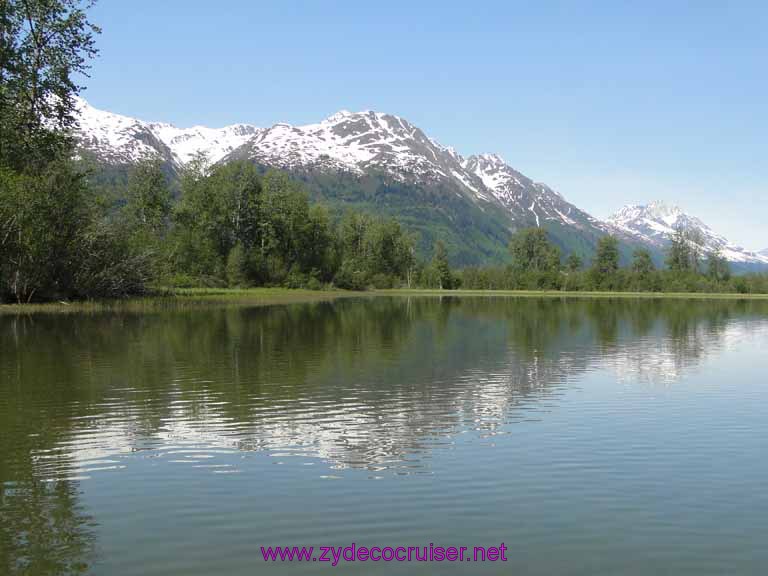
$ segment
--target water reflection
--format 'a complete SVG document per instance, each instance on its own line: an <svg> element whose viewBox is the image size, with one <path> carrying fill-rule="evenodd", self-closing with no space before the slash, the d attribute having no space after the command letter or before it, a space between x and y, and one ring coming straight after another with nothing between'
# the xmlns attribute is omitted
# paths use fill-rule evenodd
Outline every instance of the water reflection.
<svg viewBox="0 0 768 576"><path fill-rule="evenodd" d="M392 299L157 314L5 318L0 325L4 478L13 479L20 462L27 461L41 479L76 477L120 466L113 456L163 448L168 455L184 456L188 444L236 450L276 451L325 458L337 467L413 467L412 455L464 428L490 434L545 399L555 397L562 386L585 371L612 365L620 378L670 383L710 354L766 329L766 305L758 302L723 302L454 298Z"/></svg>
<svg viewBox="0 0 768 576"><path fill-rule="evenodd" d="M79 484L96 475L119 474L143 458L221 475L242 472L239 455L269 454L277 465L295 457L308 466L322 461L318 476L334 477L328 470L364 469L374 476L381 473L428 474L430 452L452 444L460 433L471 433L480 441L511 432L510 422L538 417L584 372L611 367L619 380L670 385L709 356L768 330L768 303L727 301L502 299L501 298L378 298L275 307L132 314L0 318L0 573L69 573L87 570L93 539L91 519L78 502Z"/></svg>

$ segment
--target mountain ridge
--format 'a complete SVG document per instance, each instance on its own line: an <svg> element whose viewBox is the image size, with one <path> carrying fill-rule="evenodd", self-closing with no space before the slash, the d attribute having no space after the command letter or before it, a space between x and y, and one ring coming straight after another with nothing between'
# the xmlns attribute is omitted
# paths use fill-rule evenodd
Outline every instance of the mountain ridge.
<svg viewBox="0 0 768 576"><path fill-rule="evenodd" d="M159 157L175 175L200 152L213 164L246 159L266 169L279 168L302 178L313 195L337 206L365 207L406 220L408 224L422 235L422 251L428 253L434 241L446 235L458 257L458 264L480 264L489 259L500 263L506 259L506 243L513 232L526 227L544 227L565 253L575 252L590 258L601 236L612 234L619 238L625 263L637 247L648 247L659 263L669 242L670 222L631 216L641 207L628 205L604 222L566 200L563 195L515 170L499 154L483 153L464 157L452 147L444 146L402 117L370 110L359 112L339 111L316 123L297 126L281 122L265 128L247 124L235 124L219 128L198 127L180 128L165 122L149 122L97 109L83 99L78 99L79 143L100 162L112 166L130 166L148 156ZM677 208L680 221L704 230L711 246L722 249L727 259L738 264L768 265L768 256L738 248L703 224ZM471 243L469 251L461 244Z"/></svg>

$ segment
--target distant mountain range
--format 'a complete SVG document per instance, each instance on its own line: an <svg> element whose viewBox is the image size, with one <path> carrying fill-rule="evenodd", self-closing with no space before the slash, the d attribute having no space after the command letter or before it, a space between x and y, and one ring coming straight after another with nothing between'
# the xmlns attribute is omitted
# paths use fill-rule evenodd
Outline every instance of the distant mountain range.
<svg viewBox="0 0 768 576"><path fill-rule="evenodd" d="M672 206L660 201L656 201L644 206L632 205L626 206L607 219L609 224L635 237L638 241L663 251L669 247L670 241L676 230L681 229L688 231L695 230L700 233L701 241L702 253L718 252L730 262L746 264L768 264L768 255L766 251L760 252L750 251L730 243L727 239L715 232L699 219L684 212L677 206Z"/></svg>
<svg viewBox="0 0 768 576"><path fill-rule="evenodd" d="M242 123L217 129L201 126L182 129L167 123L148 122L96 109L84 100L79 100L79 138L82 152L93 157L113 174L126 173L130 166L149 155L161 158L170 174L175 175L197 154L205 154L211 163L224 163L235 159L252 161L262 169L279 168L304 181L311 194L334 209L353 207L396 217L420 235L420 250L427 255L437 237L446 242L455 264L462 265L505 262L509 237L518 229L535 226L544 227L565 253L576 252L590 259L599 238L612 233L620 239L622 256L627 261L636 247L648 247L659 263L676 225L698 227L706 239L705 250L718 249L741 269L768 266L768 254L746 251L729 243L698 220L662 203L626 207L604 222L566 201L562 195L516 171L497 154L482 154L463 157L452 148L441 145L401 117L372 111L356 112L341 111L316 124L297 126L281 123L265 129Z"/></svg>

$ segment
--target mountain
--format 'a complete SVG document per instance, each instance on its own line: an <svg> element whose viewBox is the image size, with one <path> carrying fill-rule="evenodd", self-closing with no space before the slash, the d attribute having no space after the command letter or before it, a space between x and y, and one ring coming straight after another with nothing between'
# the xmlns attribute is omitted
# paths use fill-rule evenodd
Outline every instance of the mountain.
<svg viewBox="0 0 768 576"><path fill-rule="evenodd" d="M77 99L77 107L79 126L78 135L81 147L90 152L103 163L114 166L131 165L146 157L158 156L171 166L177 169L193 158L196 153L205 153L211 162L217 162L250 138L259 130L255 126L238 124L218 129L197 126L182 130L170 124L146 122L129 117L100 110L95 108L82 99Z"/></svg>
<svg viewBox="0 0 768 576"><path fill-rule="evenodd" d="M170 174L175 174L198 153L204 153L212 163L248 159L264 169L279 168L304 181L311 195L339 211L348 206L396 217L419 234L421 254L429 254L436 238L445 241L456 265L506 262L509 237L517 229L542 225L566 254L574 250L590 257L600 236L613 232L612 228L566 201L560 194L512 169L499 155L483 154L464 158L455 149L441 145L402 117L373 111L339 112L317 123L301 126L279 123L265 129L242 123L217 129L198 126L184 130L167 123L149 122L96 109L83 99L78 101L80 146L83 152L114 172L124 173L140 159L152 156L161 158Z"/></svg>
<svg viewBox="0 0 768 576"><path fill-rule="evenodd" d="M676 226L699 229L705 240L705 251L719 249L728 260L746 267L768 265L768 255L751 252L731 244L697 219L659 201L645 206L626 206L604 223L567 201L561 194L515 170L497 154L460 155L454 148L443 146L402 117L373 111L354 112L340 111L317 123L300 126L279 123L265 129L242 123L217 129L200 126L181 129L167 123L145 121L96 109L81 98L78 102L80 147L83 154L96 160L113 181L124 179L131 166L145 157L160 157L172 178L197 154L204 153L212 164L244 159L253 162L263 170L278 168L303 181L311 195L337 212L349 207L398 218L408 228L418 233L420 255L428 257L437 238L445 242L455 265L499 263L508 261L507 243L515 230L536 226L543 227L565 254L576 252L590 259L600 237L610 233L619 237L622 260L627 263L636 247L648 247L659 264Z"/></svg>
<svg viewBox="0 0 768 576"><path fill-rule="evenodd" d="M640 242L662 252L667 249L676 230L695 231L700 233L702 252L707 253L718 252L741 270L761 268L768 265L768 254L746 250L729 242L726 238L718 234L699 219L686 213L678 207L658 201L645 205L627 205L608 218L608 223Z"/></svg>

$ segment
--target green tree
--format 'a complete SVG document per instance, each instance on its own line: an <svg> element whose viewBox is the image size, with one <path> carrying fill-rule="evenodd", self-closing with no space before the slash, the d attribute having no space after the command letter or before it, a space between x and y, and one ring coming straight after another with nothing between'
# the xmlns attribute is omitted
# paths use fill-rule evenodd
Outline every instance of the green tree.
<svg viewBox="0 0 768 576"><path fill-rule="evenodd" d="M707 276L711 279L717 282L726 282L730 280L731 274L730 266L720 250L717 250L709 254L708 259Z"/></svg>
<svg viewBox="0 0 768 576"><path fill-rule="evenodd" d="M73 144L69 131L75 124L76 97L81 89L74 78L87 75L90 60L97 54L94 37L100 30L87 20L86 11L93 3L76 0L1 0L0 5L0 164L15 170L36 171L58 158L69 157Z"/></svg>
<svg viewBox="0 0 768 576"><path fill-rule="evenodd" d="M139 163L133 170L128 179L126 211L128 218L128 223L131 228L138 231L145 231L155 236L159 237L163 235L167 227L172 206L171 195L166 177L162 170L160 159L150 158Z"/></svg>
<svg viewBox="0 0 768 576"><path fill-rule="evenodd" d="M647 249L636 249L633 255L633 259L631 267L631 272L639 277L639 278L644 279L648 278L656 270L650 253Z"/></svg>
<svg viewBox="0 0 768 576"><path fill-rule="evenodd" d="M238 243L230 251L227 260L226 272L228 285L231 287L245 287L248 283L247 256L242 244Z"/></svg>
<svg viewBox="0 0 768 576"><path fill-rule="evenodd" d="M617 275L619 268L619 255L618 240L613 235L608 235L601 238L598 242L596 253L590 272L592 283L594 288L612 290L617 288Z"/></svg>
<svg viewBox="0 0 768 576"><path fill-rule="evenodd" d="M677 227L667 252L667 267L674 272L681 273L691 272L695 273L699 272L702 248L704 241L700 231L696 229L686 229L682 227Z"/></svg>
<svg viewBox="0 0 768 576"><path fill-rule="evenodd" d="M150 274L145 255L134 253L120 227L109 226L90 200L85 178L67 158L51 163L34 176L15 173L6 169L0 169L0 298L23 302L35 300L106 296L120 296L141 291Z"/></svg>
<svg viewBox="0 0 768 576"><path fill-rule="evenodd" d="M574 274L578 272L583 266L583 260L579 254L572 252L566 261L566 269L570 274Z"/></svg>
<svg viewBox="0 0 768 576"><path fill-rule="evenodd" d="M630 281L631 289L641 291L654 291L660 289L659 278L649 250L640 248L635 250L630 270L631 276Z"/></svg>
<svg viewBox="0 0 768 576"><path fill-rule="evenodd" d="M105 283L93 283L93 268L85 259L90 256L99 257L103 268L118 273L132 262L120 249L114 263L104 251L106 247L118 248L120 237L111 233L106 241L99 212L84 178L71 161L74 151L70 130L74 126L76 97L80 89L73 78L87 72L89 59L95 55L94 35L98 30L87 21L83 4L74 0L3 0L0 4L0 297L21 301L34 299L85 295L83 291ZM115 285L131 284L115 278ZM102 239L101 246L93 242L97 237Z"/></svg>
<svg viewBox="0 0 768 576"><path fill-rule="evenodd" d="M701 263L704 243L704 239L701 231L695 227L686 232L686 238L689 247L690 261L690 267L694 272L699 273L701 269Z"/></svg>
<svg viewBox="0 0 768 576"><path fill-rule="evenodd" d="M454 278L448 260L447 251L442 241L438 241L435 245L434 254L431 265L435 273L439 289L452 289L454 286Z"/></svg>
<svg viewBox="0 0 768 576"><path fill-rule="evenodd" d="M560 253L558 248L551 243L545 230L541 228L529 228L518 231L511 239L509 248L513 261L513 267L518 272L549 272L559 270L560 264Z"/></svg>

